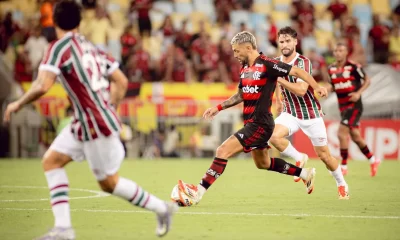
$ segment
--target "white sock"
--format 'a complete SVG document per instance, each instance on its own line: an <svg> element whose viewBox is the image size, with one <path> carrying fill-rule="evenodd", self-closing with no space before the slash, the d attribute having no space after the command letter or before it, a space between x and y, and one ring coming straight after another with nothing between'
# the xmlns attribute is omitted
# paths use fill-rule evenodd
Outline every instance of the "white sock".
<svg viewBox="0 0 400 240"><path fill-rule="evenodd" d="M331 175L335 178L337 185L338 186L347 185L347 184L343 176L340 165L335 171L331 172Z"/></svg>
<svg viewBox="0 0 400 240"><path fill-rule="evenodd" d="M375 162L375 156L374 155L369 159L369 163L372 164Z"/></svg>
<svg viewBox="0 0 400 240"><path fill-rule="evenodd" d="M290 142L289 143L289 144L285 150L281 152L283 154L294 159L295 161L299 161L303 159L303 154L299 152L294 148Z"/></svg>
<svg viewBox="0 0 400 240"><path fill-rule="evenodd" d="M67 228L71 227L70 207L69 202L68 191L69 193L69 187L68 180L66 172L64 168L58 168L48 171L46 171L45 174L48 184L50 191L50 200L52 207L53 214L55 219L55 227L60 227Z"/></svg>
<svg viewBox="0 0 400 240"><path fill-rule="evenodd" d="M301 171L300 176L299 177L304 180L306 180L308 175L308 173L307 169L303 168Z"/></svg>
<svg viewBox="0 0 400 240"><path fill-rule="evenodd" d="M198 189L198 196L200 200L204 194L205 194L207 190L200 184L199 183L197 187Z"/></svg>
<svg viewBox="0 0 400 240"><path fill-rule="evenodd" d="M128 179L120 177L118 182L112 194L127 200L132 204L136 206L140 207L159 213L163 213L167 211L167 206L163 201L147 192L134 182Z"/></svg>

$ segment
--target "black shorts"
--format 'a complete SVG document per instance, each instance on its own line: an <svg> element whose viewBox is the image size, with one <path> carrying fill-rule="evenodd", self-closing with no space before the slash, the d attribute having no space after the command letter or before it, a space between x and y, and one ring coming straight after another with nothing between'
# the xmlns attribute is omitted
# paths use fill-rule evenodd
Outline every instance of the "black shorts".
<svg viewBox="0 0 400 240"><path fill-rule="evenodd" d="M358 128L360 124L360 120L362 113L363 110L362 107L358 107L354 108L350 108L346 109L341 112L341 124L342 124L349 127L350 128Z"/></svg>
<svg viewBox="0 0 400 240"><path fill-rule="evenodd" d="M143 35L144 32L149 32L147 33L151 34L152 26L150 18L140 18L142 19L138 19L138 23L139 29L140 34Z"/></svg>
<svg viewBox="0 0 400 240"><path fill-rule="evenodd" d="M247 153L255 149L262 149L269 148L268 142L273 132L275 125L273 119L271 120L269 124L248 123L241 129L237 131L234 135L239 141L243 147L243 151Z"/></svg>

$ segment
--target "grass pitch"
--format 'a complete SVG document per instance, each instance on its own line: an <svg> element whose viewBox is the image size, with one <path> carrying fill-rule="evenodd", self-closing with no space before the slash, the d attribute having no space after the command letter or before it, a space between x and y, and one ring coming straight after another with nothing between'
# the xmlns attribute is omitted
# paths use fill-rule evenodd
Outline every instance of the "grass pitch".
<svg viewBox="0 0 400 240"><path fill-rule="evenodd" d="M227 168L222 177L217 180L198 206L181 209L174 219L173 230L164 238L189 240L206 239L291 239L295 240L324 239L400 239L400 163L396 161L384 161L374 179L369 176L369 163L353 161L349 163L349 175L346 179L349 184L351 200L345 201L337 200L337 189L334 181L320 161L309 161L308 166L314 166L318 169L314 193L307 195L303 183L294 183L292 177L256 169L252 160L233 160L229 161ZM155 239L155 216L114 197L102 195L86 163L72 163L67 168L71 189L70 193L73 224L77 234L77 239L89 240L122 239ZM39 160L0 160L0 239L5 240L31 239L40 235L52 227L53 218L48 199L48 190ZM211 164L211 160L192 159L192 160L158 160L151 161L137 160L125 160L120 172L121 176L133 179L147 190L164 199L169 199L170 192L178 179L196 184Z"/></svg>

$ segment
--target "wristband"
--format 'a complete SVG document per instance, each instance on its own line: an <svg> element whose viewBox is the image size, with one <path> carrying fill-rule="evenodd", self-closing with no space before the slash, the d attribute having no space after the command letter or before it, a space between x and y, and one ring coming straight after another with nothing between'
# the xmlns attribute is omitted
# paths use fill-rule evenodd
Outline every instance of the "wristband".
<svg viewBox="0 0 400 240"><path fill-rule="evenodd" d="M218 104L217 107L218 111L222 111L223 109L222 105L220 104Z"/></svg>

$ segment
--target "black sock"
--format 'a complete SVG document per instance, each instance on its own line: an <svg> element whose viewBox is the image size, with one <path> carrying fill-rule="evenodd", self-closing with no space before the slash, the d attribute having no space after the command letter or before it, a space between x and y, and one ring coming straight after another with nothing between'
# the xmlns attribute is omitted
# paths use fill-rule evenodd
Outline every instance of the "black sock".
<svg viewBox="0 0 400 240"><path fill-rule="evenodd" d="M302 170L302 168L300 168L290 163L289 163L282 159L278 158L271 158L271 164L269 169L267 170L272 171L278 172L280 173L299 177Z"/></svg>

